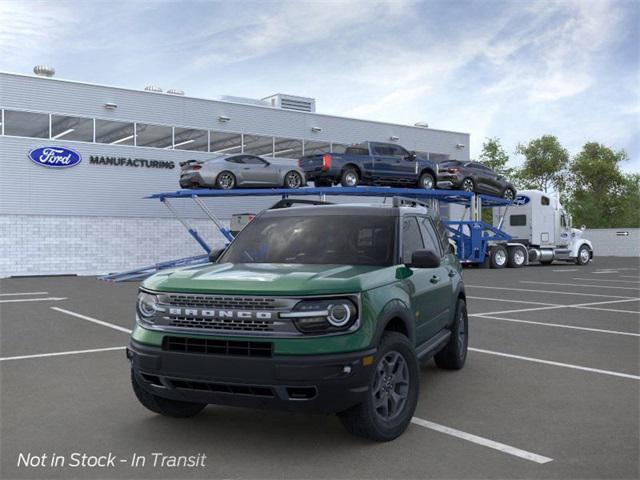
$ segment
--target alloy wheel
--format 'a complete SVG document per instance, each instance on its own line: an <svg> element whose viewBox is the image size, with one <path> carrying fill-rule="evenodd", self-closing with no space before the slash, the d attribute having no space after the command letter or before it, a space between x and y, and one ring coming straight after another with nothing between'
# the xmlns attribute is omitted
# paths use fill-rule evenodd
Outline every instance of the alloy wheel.
<svg viewBox="0 0 640 480"><path fill-rule="evenodd" d="M407 403L409 392L409 370L408 365L404 357L396 351L393 350L386 353L378 362L373 379L372 396L373 404L376 415L385 421L393 420L401 414Z"/></svg>
<svg viewBox="0 0 640 480"><path fill-rule="evenodd" d="M355 173L351 172L349 172L345 175L344 179L348 186L356 186L357 184L358 179Z"/></svg>
<svg viewBox="0 0 640 480"><path fill-rule="evenodd" d="M466 179L464 181L463 180L462 189L467 192L473 192L474 190L474 185L472 180L470 179Z"/></svg>
<svg viewBox="0 0 640 480"><path fill-rule="evenodd" d="M429 175L425 175L422 179L422 188L427 189L433 189L434 187L434 182L433 178Z"/></svg>
<svg viewBox="0 0 640 480"><path fill-rule="evenodd" d="M299 188L301 185L302 181L300 175L296 172L289 172L286 177L286 184L288 188Z"/></svg>
<svg viewBox="0 0 640 480"><path fill-rule="evenodd" d="M509 189L506 189L503 196L505 200L513 200L514 198L514 194L513 190Z"/></svg>
<svg viewBox="0 0 640 480"><path fill-rule="evenodd" d="M218 184L220 188L225 189L229 189L233 188L235 184L235 180L232 174L226 172L222 172L218 178Z"/></svg>

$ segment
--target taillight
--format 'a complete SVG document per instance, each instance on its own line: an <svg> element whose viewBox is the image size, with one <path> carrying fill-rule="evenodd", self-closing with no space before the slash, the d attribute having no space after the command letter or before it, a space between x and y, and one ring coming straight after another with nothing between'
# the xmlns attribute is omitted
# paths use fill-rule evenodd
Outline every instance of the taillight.
<svg viewBox="0 0 640 480"><path fill-rule="evenodd" d="M297 166L300 167L301 167L301 161L299 158L297 161Z"/></svg>
<svg viewBox="0 0 640 480"><path fill-rule="evenodd" d="M331 159L332 159L330 154L324 154L322 158L323 163L322 165L322 169L325 170L329 170L331 167Z"/></svg>
<svg viewBox="0 0 640 480"><path fill-rule="evenodd" d="M193 170L199 170L203 167L200 165L194 165L194 166L190 168Z"/></svg>
<svg viewBox="0 0 640 480"><path fill-rule="evenodd" d="M456 168L449 168L448 171L450 173L455 173L461 170L459 169L461 168L454 167Z"/></svg>

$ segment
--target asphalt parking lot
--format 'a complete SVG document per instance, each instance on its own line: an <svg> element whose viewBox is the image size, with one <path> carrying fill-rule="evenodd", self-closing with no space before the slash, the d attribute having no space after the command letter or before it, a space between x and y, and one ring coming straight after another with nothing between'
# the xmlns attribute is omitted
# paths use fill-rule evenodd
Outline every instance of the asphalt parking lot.
<svg viewBox="0 0 640 480"><path fill-rule="evenodd" d="M391 443L377 444L348 436L335 417L301 415L210 406L199 416L184 421L156 416L139 405L130 388L129 371L123 348L132 325L137 283L110 284L88 277L9 278L0 281L0 374L1 478L564 478L639 478L640 334L640 260L636 258L598 258L586 267L563 264L503 270L465 269L470 315L470 352L466 367L458 372L437 370L432 361L422 366L421 393L413 424L404 435ZM17 466L20 454L68 456L74 452L103 456L110 452L124 460L111 467L85 467ZM205 467L131 466L132 455L149 457L154 452L170 455L207 455Z"/></svg>

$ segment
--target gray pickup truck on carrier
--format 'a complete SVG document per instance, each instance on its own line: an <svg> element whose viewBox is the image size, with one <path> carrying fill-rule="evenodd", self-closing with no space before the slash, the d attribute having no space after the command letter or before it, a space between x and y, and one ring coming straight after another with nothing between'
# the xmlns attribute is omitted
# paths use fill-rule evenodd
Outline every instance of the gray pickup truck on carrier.
<svg viewBox="0 0 640 480"><path fill-rule="evenodd" d="M359 185L386 185L416 187L430 189L436 188L436 182L438 171L437 163L395 144L372 142L365 142L347 147L344 154L332 153L316 154L303 157L299 160L299 165L305 172L307 180L314 182L317 187L328 186L338 183L346 187L351 187Z"/></svg>

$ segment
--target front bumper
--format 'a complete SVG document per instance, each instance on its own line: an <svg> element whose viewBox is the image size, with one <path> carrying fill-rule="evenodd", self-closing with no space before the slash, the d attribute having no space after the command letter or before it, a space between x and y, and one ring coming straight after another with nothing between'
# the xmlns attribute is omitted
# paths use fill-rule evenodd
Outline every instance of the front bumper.
<svg viewBox="0 0 640 480"><path fill-rule="evenodd" d="M164 350L160 347L145 345L130 339L127 355L137 379L141 386L153 394L170 399L202 403L307 412L332 413L343 411L361 402L366 398L372 367L363 365L363 358L375 354L375 349L343 354L319 355L274 355L268 358L187 353Z"/></svg>
<svg viewBox="0 0 640 480"><path fill-rule="evenodd" d="M437 179L437 188L442 189L457 189L461 187L464 178L462 175L454 174L443 173L439 173Z"/></svg>

